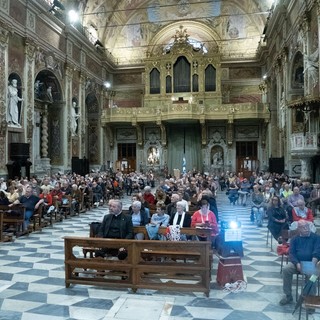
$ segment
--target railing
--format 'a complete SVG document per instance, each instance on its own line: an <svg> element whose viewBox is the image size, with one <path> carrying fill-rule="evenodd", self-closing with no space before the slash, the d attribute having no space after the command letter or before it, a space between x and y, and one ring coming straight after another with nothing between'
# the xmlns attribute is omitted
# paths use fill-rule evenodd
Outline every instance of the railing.
<svg viewBox="0 0 320 320"><path fill-rule="evenodd" d="M224 104L214 105L199 105L195 103L173 103L170 101L165 100L163 101L154 101L154 103L145 104L145 107L137 108L112 108L103 110L102 117L102 123L123 122L132 122L161 121L179 119L182 117L185 119L202 120L219 120L242 119L262 119L269 120L270 114L266 104L260 103Z"/></svg>
<svg viewBox="0 0 320 320"><path fill-rule="evenodd" d="M314 153L319 151L319 145L318 141L319 135L318 133L305 133L307 134L300 133L296 133L291 135L291 151L294 152L314 152Z"/></svg>

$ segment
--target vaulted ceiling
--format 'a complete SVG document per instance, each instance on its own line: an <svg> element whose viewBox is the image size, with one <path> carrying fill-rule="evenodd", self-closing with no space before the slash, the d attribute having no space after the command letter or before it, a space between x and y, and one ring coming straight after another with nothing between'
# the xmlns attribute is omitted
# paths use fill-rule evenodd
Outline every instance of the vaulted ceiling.
<svg viewBox="0 0 320 320"><path fill-rule="evenodd" d="M82 23L89 30L95 30L97 37L102 44L113 56L119 65L136 65L141 63L146 55L154 51L154 47L164 47L172 41L177 32L182 30L187 33L190 39L201 42L208 50L214 50L225 60L254 59L260 41L263 35L263 31L272 6L273 0L212 0L208 1L194 0L85 0L79 2L83 15Z"/></svg>

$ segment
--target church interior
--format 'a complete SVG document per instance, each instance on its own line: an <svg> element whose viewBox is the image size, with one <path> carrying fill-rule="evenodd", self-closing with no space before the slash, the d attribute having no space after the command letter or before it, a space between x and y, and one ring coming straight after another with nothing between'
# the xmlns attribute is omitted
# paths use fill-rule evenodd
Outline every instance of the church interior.
<svg viewBox="0 0 320 320"><path fill-rule="evenodd" d="M75 171L80 174L89 170L153 171L159 173L176 169L197 170L216 174L227 171L241 172L248 177L254 171L281 172L313 182L319 179L319 18L320 6L317 0L240 0L187 1L94 0L2 0L0 8L1 32L0 60L1 83L0 128L0 175L10 177L28 175L42 176L46 174ZM9 95L12 82L16 82L16 101Z"/></svg>
<svg viewBox="0 0 320 320"><path fill-rule="evenodd" d="M0 0L0 139L0 178L7 180L17 177L48 176L58 173L76 173L84 176L89 172L154 172L156 177L174 173L195 170L213 177L227 171L239 173L247 178L254 172L276 172L313 183L320 182L320 147L319 78L320 0ZM182 320L300 319L299 312L292 314L296 299L289 304L278 305L283 289L281 256L277 254L278 238L272 238L263 220L263 226L255 226L250 219L251 205L231 205L225 191L219 190L217 197L221 221L237 220L241 227L244 255L241 259L245 285L238 293L228 291L217 282L219 258L203 254L210 268L205 269L210 278L207 296L200 292L162 290L166 280L161 279L162 289L139 288L136 292L124 284L130 280L121 273L116 287L74 284L68 287L66 281L65 237L88 237L90 223L100 221L109 210L105 204L69 217L8 242L0 242L0 319L35 320L78 320L137 319ZM132 205L131 194L122 198L124 210ZM293 287L297 298L303 279L298 277ZM318 308L309 319L319 319L320 312ZM90 241L110 241L96 238ZM187 260L179 259L182 266ZM145 255L153 253L140 250ZM79 248L74 251L83 254Z"/></svg>

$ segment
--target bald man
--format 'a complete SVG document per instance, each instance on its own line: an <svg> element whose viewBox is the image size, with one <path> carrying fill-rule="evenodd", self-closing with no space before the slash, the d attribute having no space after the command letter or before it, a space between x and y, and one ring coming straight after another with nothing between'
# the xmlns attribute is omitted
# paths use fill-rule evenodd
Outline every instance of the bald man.
<svg viewBox="0 0 320 320"><path fill-rule="evenodd" d="M289 262L283 269L283 291L285 295L280 301L280 305L285 305L290 303L293 301L292 292L292 283L293 275L301 272L301 261L312 261L315 266L320 259L320 237L316 234L311 232L312 223L305 220L299 220L298 223L298 235L292 238L290 242L289 257ZM316 289L314 288L314 294ZM311 293L313 295L313 289Z"/></svg>

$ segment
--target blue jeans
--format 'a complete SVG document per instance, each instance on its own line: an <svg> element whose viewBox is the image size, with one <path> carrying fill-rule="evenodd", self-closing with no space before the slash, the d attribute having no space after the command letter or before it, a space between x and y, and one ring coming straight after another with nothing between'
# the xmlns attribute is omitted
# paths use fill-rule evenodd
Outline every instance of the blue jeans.
<svg viewBox="0 0 320 320"><path fill-rule="evenodd" d="M27 229L30 223L30 219L32 216L34 211L32 210L26 210L25 213L24 229L24 230L28 230Z"/></svg>
<svg viewBox="0 0 320 320"><path fill-rule="evenodd" d="M262 207L252 207L253 214L254 214L257 226L262 226L263 219L264 213L264 208Z"/></svg>

